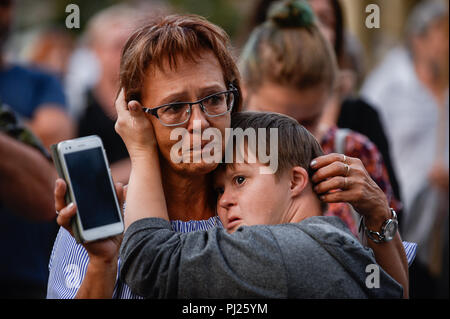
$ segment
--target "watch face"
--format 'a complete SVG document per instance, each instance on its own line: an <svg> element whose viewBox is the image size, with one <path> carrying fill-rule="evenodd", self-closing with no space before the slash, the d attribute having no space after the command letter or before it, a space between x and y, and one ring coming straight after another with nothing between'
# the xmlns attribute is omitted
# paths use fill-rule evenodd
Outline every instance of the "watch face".
<svg viewBox="0 0 450 319"><path fill-rule="evenodd" d="M390 219L387 223L384 230L385 241L389 241L393 239L397 231L398 225L397 221Z"/></svg>

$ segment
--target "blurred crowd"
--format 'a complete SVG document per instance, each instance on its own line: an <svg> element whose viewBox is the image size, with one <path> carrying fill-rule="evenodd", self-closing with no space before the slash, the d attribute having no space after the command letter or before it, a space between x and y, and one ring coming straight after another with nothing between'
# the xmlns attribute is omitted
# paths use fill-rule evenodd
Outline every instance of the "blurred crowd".
<svg viewBox="0 0 450 319"><path fill-rule="evenodd" d="M363 51L357 38L348 32L341 3L337 0L308 0L320 24L320 31L327 41L331 52L322 61L333 61L337 69L337 79L330 79L331 75L321 74L320 55L329 53L317 51L317 41L305 36L297 40L299 56L284 54L285 63L279 65L279 56L269 56L261 49L261 42L268 47L284 42L294 44L289 34L274 41L263 27L267 11L273 1L255 0L248 19L250 33L237 56L245 88L244 105L249 110L274 111L292 116L312 132L326 153L337 152L361 158L371 176L387 195L390 205L398 211L402 239L418 243L418 255L410 269L410 297L415 298L448 298L449 132L449 18L447 1L431 0L418 1L409 14L404 29L404 37L368 75L363 72ZM150 20L177 12L163 1L115 5L104 9L90 18L81 36L77 37L63 27L52 27L39 30L21 51L22 60L6 57L8 39L15 33L11 27L15 14L15 0L0 0L0 215L0 235L3 257L0 263L0 297L46 298L49 259L58 229L55 220L53 191L56 173L48 153L49 146L62 140L95 134L101 137L109 160L113 179L126 184L130 173L130 161L124 144L114 129L116 116L114 104L119 87L119 70L122 48L133 31ZM330 214L342 217L353 232L357 233L357 220L350 205L330 206ZM307 71L307 65L314 65L316 69ZM292 67L304 64L302 70ZM259 79L270 79L263 84Z"/></svg>

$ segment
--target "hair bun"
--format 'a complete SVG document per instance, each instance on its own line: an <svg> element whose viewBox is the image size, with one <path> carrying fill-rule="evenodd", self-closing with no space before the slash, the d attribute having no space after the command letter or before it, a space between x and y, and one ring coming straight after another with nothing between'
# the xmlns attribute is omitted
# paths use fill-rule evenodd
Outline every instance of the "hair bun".
<svg viewBox="0 0 450 319"><path fill-rule="evenodd" d="M280 27L309 27L314 23L315 17L311 7L306 1L302 0L290 0L286 1L279 1L272 4L268 11L267 18L268 21L271 21Z"/></svg>

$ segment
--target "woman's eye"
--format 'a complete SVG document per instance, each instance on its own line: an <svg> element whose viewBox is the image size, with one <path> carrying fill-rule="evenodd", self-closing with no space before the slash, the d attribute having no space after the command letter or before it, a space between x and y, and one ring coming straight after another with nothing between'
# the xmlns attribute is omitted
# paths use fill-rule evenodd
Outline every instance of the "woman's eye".
<svg viewBox="0 0 450 319"><path fill-rule="evenodd" d="M205 104L209 106L214 106L222 103L223 101L223 97L221 96L212 96L210 97L204 101L204 105Z"/></svg>
<svg viewBox="0 0 450 319"><path fill-rule="evenodd" d="M178 104L173 104L166 107L162 110L165 113L178 113L185 110L186 104L180 103Z"/></svg>

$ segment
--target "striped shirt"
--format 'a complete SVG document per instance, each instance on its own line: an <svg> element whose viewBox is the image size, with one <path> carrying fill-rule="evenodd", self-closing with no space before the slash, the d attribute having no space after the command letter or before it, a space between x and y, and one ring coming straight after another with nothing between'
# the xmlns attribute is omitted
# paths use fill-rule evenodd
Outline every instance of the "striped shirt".
<svg viewBox="0 0 450 319"><path fill-rule="evenodd" d="M89 260L88 253L82 245L77 243L67 230L61 227L55 240L49 263L49 278L47 290L47 298L52 299L74 299L86 273ZM223 227L218 217L212 217L207 220L199 220L186 221L175 220L170 222L174 231L183 233L201 230L207 230L216 226ZM118 261L118 271L112 299L141 299L141 297L131 292L130 288L118 278L120 267L120 258Z"/></svg>
<svg viewBox="0 0 450 319"><path fill-rule="evenodd" d="M82 282L86 272L89 259L87 252L81 244L76 243L75 239L63 228L61 227L56 238L49 263L49 278L47 292L47 298L52 299L74 299ZM190 221L185 222L177 220L171 221L171 225L174 231L184 233L201 230L207 230L216 226L223 227L218 217L212 217L208 220ZM141 297L131 292L130 288L118 278L120 267L120 258L118 261L118 272L116 278L116 282L112 298L115 299L141 299ZM403 243L409 266L411 265L416 255L417 244L403 241Z"/></svg>
<svg viewBox="0 0 450 319"><path fill-rule="evenodd" d="M416 256L417 248L418 247L417 243L415 243L403 241L404 251L405 249L406 257L408 262L408 266L409 268L412 264Z"/></svg>

